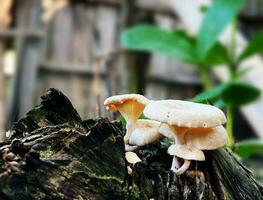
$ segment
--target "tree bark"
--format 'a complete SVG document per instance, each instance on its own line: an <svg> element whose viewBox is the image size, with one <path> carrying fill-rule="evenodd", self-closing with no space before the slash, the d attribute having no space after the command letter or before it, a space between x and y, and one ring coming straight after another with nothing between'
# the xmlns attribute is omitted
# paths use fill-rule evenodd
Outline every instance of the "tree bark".
<svg viewBox="0 0 263 200"><path fill-rule="evenodd" d="M166 152L168 143L164 140L137 150L137 154L143 161L129 167L125 159L122 124L115 122L111 122L106 119L90 120L82 120L67 98L60 92L51 88L42 98L42 103L27 113L26 117L17 122L9 132L11 135L8 140L0 145L0 199L22 200L39 199L68 199L178 199L232 199L236 200L249 199L254 200L263 199L263 189L253 177L250 171L243 166L230 150L223 148L218 150L205 152L206 162L193 162L190 169L183 175L177 176L169 170L172 159Z"/></svg>

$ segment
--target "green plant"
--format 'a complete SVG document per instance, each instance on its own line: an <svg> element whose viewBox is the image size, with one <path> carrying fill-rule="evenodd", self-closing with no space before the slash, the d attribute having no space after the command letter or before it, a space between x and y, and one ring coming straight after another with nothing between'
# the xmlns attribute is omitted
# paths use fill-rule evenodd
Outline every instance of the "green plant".
<svg viewBox="0 0 263 200"><path fill-rule="evenodd" d="M235 152L239 154L242 158L248 158L253 155L255 154L259 154L263 152L263 141L261 140L246 140L235 144Z"/></svg>
<svg viewBox="0 0 263 200"><path fill-rule="evenodd" d="M203 85L204 91L191 100L197 102L208 103L227 108L227 129L229 136L229 147L233 148L234 144L233 133L233 109L250 103L259 97L260 92L255 86L241 81L241 77L249 70L240 70L239 66L244 60L253 55L263 51L263 33L258 34L247 46L241 54L236 55L236 32L237 28L236 17L243 5L243 0L215 0L213 4L207 8L202 24L196 36L190 36L183 30L174 30L170 31L149 25L138 25L122 32L121 41L123 47L132 50L163 54L168 56L172 56L180 60L197 66L200 71L201 79ZM219 85L214 88L209 75L209 69L223 64L227 66L230 76L228 81ZM232 24L232 31L231 42L229 46L224 46L218 42L218 37L231 22Z"/></svg>

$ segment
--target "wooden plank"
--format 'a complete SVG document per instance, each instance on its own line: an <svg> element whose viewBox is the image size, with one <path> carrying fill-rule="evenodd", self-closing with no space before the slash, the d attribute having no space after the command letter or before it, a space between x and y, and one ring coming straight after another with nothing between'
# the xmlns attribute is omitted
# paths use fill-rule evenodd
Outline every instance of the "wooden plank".
<svg viewBox="0 0 263 200"><path fill-rule="evenodd" d="M20 91L21 89L19 108L20 106L19 112L19 116L23 116L34 104L34 99L35 85L37 78L37 69L39 64L40 46L40 41L38 40L28 40L23 47L23 53L22 55L23 59L20 63L23 70L21 72Z"/></svg>
<svg viewBox="0 0 263 200"><path fill-rule="evenodd" d="M6 119L5 121L6 116L5 101L5 87L4 72L4 68L2 62L3 64L3 59L1 59L0 62L0 142L4 141L5 139L5 127ZM0 41L0 58L3 58L3 50L4 48L3 43L4 42Z"/></svg>
<svg viewBox="0 0 263 200"><path fill-rule="evenodd" d="M35 18L39 17L38 13L31 10L38 3L40 3L36 0L27 0L22 2L18 1L15 8L15 14L16 22L14 30L19 30L15 34L15 46L17 54L17 68L14 80L13 91L10 107L9 122L8 120L9 126L21 116L27 112L29 108L33 106L33 102L36 79L37 69L38 64L39 60L40 50L40 44L39 37L43 34L35 27L40 28L35 23ZM31 33L37 37L30 38ZM26 34L29 33L29 39Z"/></svg>
<svg viewBox="0 0 263 200"><path fill-rule="evenodd" d="M60 62L54 62L46 60L47 61L42 61L40 64L40 69L42 70L59 73L66 74L78 75L93 76L95 72L94 69L88 68L89 64L81 63L72 63L64 62L66 63ZM99 72L100 76L106 76L106 71L100 70Z"/></svg>
<svg viewBox="0 0 263 200"><path fill-rule="evenodd" d="M98 92L100 96L98 103L102 108L103 104L102 100L108 96L104 85L107 74L107 68L102 64L98 69L93 68L94 63L97 59L102 60L107 59L107 56L100 56L102 49L113 49L112 43L116 33L111 31L111 29L115 29L117 20L117 10L106 7L91 7L81 4L75 4L60 11L49 25L43 46L44 46L44 51L41 62L40 81L38 92L38 95L50 87L55 87L66 93L75 104L76 108L81 114L82 117L96 117L94 108L97 100L92 89L95 76L99 78L101 83ZM109 29L100 25L108 22L107 26ZM53 52L49 50L53 48Z"/></svg>
<svg viewBox="0 0 263 200"><path fill-rule="evenodd" d="M18 35L24 35L24 37L35 38L39 38L43 37L43 33L44 34L42 30L27 29L23 29L9 28L11 29L0 30L0 37L4 38L11 37L18 37Z"/></svg>
<svg viewBox="0 0 263 200"><path fill-rule="evenodd" d="M154 12L169 14L174 15L169 6L169 4L167 4L167 1L157 0L136 0L134 1L133 1L136 7L136 9L139 9ZM121 6L122 2L123 1L117 0L95 0L97 1L91 0L86 0L86 3L93 5L98 5L98 4L106 6L117 7Z"/></svg>

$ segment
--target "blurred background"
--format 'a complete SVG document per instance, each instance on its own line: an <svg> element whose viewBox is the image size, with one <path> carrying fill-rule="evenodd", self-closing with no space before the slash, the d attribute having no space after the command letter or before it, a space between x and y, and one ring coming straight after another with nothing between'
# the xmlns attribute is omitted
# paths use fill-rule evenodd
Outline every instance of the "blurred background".
<svg viewBox="0 0 263 200"><path fill-rule="evenodd" d="M67 95L83 118L97 117L98 115L112 117L103 107L103 102L106 97L113 95L127 93L139 93L144 94L151 99L186 99L191 98L203 90L198 69L171 57L143 52L124 51L120 45L120 34L125 28L138 24L150 24L170 30L186 26L191 33L191 27L196 26L195 15L189 11L196 9L199 13L198 7L202 1L189 1L183 5L177 4L173 7L165 1L157 0L71 0L0 0L0 132L4 132L16 121L40 101L40 97L49 87L57 88ZM263 99L261 98L256 102L251 104L249 110L236 109L234 113L235 117L234 129L236 141L252 138L263 138L263 110ZM244 38L249 39L263 29L263 0L247 0L244 7L238 16L238 29ZM251 74L246 81L260 83L259 77L263 78L263 61L255 63L254 67L259 70ZM223 70L210 71L210 76L214 83L224 80L227 76ZM255 109L255 113L250 111Z"/></svg>

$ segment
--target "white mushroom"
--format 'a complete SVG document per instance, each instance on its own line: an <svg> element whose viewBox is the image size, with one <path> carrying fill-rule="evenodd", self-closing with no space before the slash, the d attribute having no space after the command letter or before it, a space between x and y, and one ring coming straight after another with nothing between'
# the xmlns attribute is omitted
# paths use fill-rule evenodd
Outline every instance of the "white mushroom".
<svg viewBox="0 0 263 200"><path fill-rule="evenodd" d="M202 151L194 147L190 147L185 145L171 145L168 149L168 154L169 154L175 157L175 156L183 159L184 161L183 165L178 169L176 169L172 167L171 170L175 172L176 174L180 175L182 174L189 168L190 164L190 160L204 161L205 159L205 157Z"/></svg>
<svg viewBox="0 0 263 200"><path fill-rule="evenodd" d="M225 115L221 110L216 107L209 105L179 100L162 100L158 101L151 101L144 110L144 114L147 118L155 120L166 123L170 125L174 125L175 124L180 127L197 128L211 128L225 123L226 119Z"/></svg>
<svg viewBox="0 0 263 200"><path fill-rule="evenodd" d="M166 137L170 138L171 139L175 139L175 136L173 130L172 131L169 125L165 123L161 123L161 125L159 129L159 132Z"/></svg>
<svg viewBox="0 0 263 200"><path fill-rule="evenodd" d="M141 160L137 155L136 153L132 152L126 152L125 155L125 157L128 163L133 164L137 164L135 163L141 162Z"/></svg>
<svg viewBox="0 0 263 200"><path fill-rule="evenodd" d="M224 146L227 142L227 137L226 132L224 128L221 124L225 123L226 119L224 113L219 109L213 106L177 100L164 100L160 101L151 102L145 107L144 114L148 118L162 122L159 131L162 134L167 137L174 138L176 145L192 146L198 149L215 149ZM175 168L180 167L175 154L173 161L171 169L179 173ZM190 161L186 163L187 158L182 158L185 159L184 166L185 169L190 166Z"/></svg>
<svg viewBox="0 0 263 200"><path fill-rule="evenodd" d="M124 141L126 145L127 144L131 135L135 121L139 118L143 111L143 110L148 102L148 99L141 95L137 94L128 94L124 95L119 95L110 97L105 100L104 103L107 109L119 111L126 121L126 133L124 137Z"/></svg>
<svg viewBox="0 0 263 200"><path fill-rule="evenodd" d="M142 146L152 143L162 138L163 137L159 132L159 130L161 123L157 121L152 120L140 119L138 120L137 120L134 126L134 130L133 130L130 138L129 139L129 144L133 145Z"/></svg>

